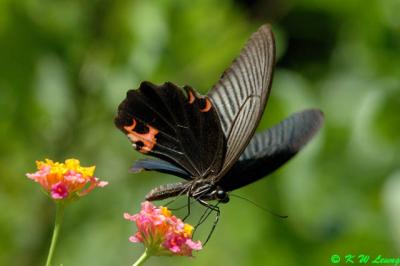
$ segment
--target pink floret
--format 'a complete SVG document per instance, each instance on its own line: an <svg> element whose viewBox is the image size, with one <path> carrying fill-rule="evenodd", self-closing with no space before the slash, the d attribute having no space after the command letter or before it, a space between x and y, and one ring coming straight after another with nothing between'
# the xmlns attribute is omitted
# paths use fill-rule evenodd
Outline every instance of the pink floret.
<svg viewBox="0 0 400 266"><path fill-rule="evenodd" d="M67 186L62 182L57 182L59 183L54 184L51 189L51 197L54 199L62 199L66 198L69 195Z"/></svg>
<svg viewBox="0 0 400 266"><path fill-rule="evenodd" d="M168 209L163 207L156 208L152 203L146 201L142 203L142 208L140 212L134 215L124 213L124 218L135 223L138 230L136 233L129 238L130 242L142 242L148 250L152 250L153 253L160 256L165 255L188 256L192 256L192 251L203 249L200 241L195 242L191 239L193 227L182 222L182 220L172 215Z"/></svg>

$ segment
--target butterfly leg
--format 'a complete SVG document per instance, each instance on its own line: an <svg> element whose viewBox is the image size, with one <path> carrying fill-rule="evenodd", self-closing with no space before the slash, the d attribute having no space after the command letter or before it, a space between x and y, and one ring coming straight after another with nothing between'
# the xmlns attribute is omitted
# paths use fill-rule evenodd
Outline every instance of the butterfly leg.
<svg viewBox="0 0 400 266"><path fill-rule="evenodd" d="M199 222L194 226L193 237L198 227L205 221L206 221L209 216L212 212L212 209L208 208L207 207L199 219Z"/></svg>
<svg viewBox="0 0 400 266"><path fill-rule="evenodd" d="M184 221L189 217L191 212L190 209L190 204L191 206L190 200L192 197L196 199L197 201L197 194L201 195L203 192L209 189L208 186L205 187L201 189L195 193L193 193L194 189L196 185L196 184L194 181L189 188L188 186L187 194L186 192L188 200L187 205L187 212L186 216L182 219Z"/></svg>
<svg viewBox="0 0 400 266"><path fill-rule="evenodd" d="M190 187L186 187L182 189L181 189L179 193L175 195L173 199L167 202L164 206L166 207L170 205L175 202L178 198L184 194L188 194L190 190ZM187 206L184 206L186 205L176 208L169 208L172 210L179 210ZM188 205L192 204L192 201L191 203L189 198L188 200Z"/></svg>
<svg viewBox="0 0 400 266"><path fill-rule="evenodd" d="M187 213L183 219L181 220L184 221L190 216L191 210L191 205L189 193L187 195Z"/></svg>
<svg viewBox="0 0 400 266"><path fill-rule="evenodd" d="M204 212L200 218L198 224L196 225L200 225L206 221L211 213L212 213L213 210L209 208L207 208Z"/></svg>
<svg viewBox="0 0 400 266"><path fill-rule="evenodd" d="M220 209L218 206L219 202L218 202L214 205L212 205L205 201L201 199L197 199L199 203L209 209L209 213L204 220L208 218L212 211L216 212L216 215L215 220L211 229L211 230L204 243L203 246L208 242L215 229L217 224L218 224L220 216Z"/></svg>
<svg viewBox="0 0 400 266"><path fill-rule="evenodd" d="M173 211L177 211L181 210L185 208L187 208L187 204L185 204L178 207L174 208L169 208L169 210ZM192 204L196 201L190 201L190 205L194 205Z"/></svg>

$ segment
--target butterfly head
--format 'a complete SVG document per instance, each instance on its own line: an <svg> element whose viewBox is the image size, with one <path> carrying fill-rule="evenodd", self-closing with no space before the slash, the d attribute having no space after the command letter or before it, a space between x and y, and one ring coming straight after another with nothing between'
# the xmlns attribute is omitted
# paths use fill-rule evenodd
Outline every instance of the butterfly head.
<svg viewBox="0 0 400 266"><path fill-rule="evenodd" d="M228 193L224 190L219 187L217 187L217 189L215 191L215 195L217 200L222 203L228 203L230 198L229 197Z"/></svg>
<svg viewBox="0 0 400 266"><path fill-rule="evenodd" d="M201 199L199 200L209 201L213 200L217 201L221 203L228 203L229 201L229 196L227 192L221 187L217 185L211 183L206 180L200 180L192 185L191 197Z"/></svg>

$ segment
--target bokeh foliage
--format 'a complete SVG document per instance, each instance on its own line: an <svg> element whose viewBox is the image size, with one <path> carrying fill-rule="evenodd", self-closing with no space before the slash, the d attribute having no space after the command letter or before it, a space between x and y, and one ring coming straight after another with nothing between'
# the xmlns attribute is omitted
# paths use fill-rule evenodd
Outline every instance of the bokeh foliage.
<svg viewBox="0 0 400 266"><path fill-rule="evenodd" d="M331 254L363 254L393 257L400 255L400 21L398 0L345 1L285 0L258 1L254 0L134 1L59 1L1 0L0 5L0 203L0 265L42 265L46 254L53 222L54 206L24 174L34 170L34 161L48 157L57 160L73 157L81 159L83 165L97 164L97 175L111 183L108 187L97 191L68 208L55 263L67 265L129 265L142 252L142 247L130 244L127 239L133 231L130 224L122 219L122 212L136 212L145 193L156 185L176 181L176 177L150 173L131 175L128 169L138 154L132 150L127 140L112 124L116 109L128 89L136 88L142 79L159 83L171 81L181 85L188 84L205 93L237 54L247 37L263 23L271 23L276 34L278 59L272 93L260 129L264 129L293 112L312 107L319 107L325 112L326 123L316 139L294 160L268 178L236 192L275 212L289 215L289 219L279 219L244 201L233 198L222 210L221 220L209 244L194 259L178 258L152 258L150 265L328 265ZM211 220L199 237L206 236Z"/></svg>

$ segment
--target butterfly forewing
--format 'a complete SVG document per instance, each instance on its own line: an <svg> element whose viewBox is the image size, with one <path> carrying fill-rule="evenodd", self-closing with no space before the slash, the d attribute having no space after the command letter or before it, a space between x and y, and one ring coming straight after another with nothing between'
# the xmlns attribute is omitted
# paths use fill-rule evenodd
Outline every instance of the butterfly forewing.
<svg viewBox="0 0 400 266"><path fill-rule="evenodd" d="M220 174L216 177L216 181L223 176L236 161L246 147L253 135L263 113L270 91L275 58L275 49L274 38L271 30L268 25L263 25L251 37L239 55L228 69L223 74L221 78L208 94L213 103L218 113L221 123L222 129L226 138L226 153L224 162Z"/></svg>
<svg viewBox="0 0 400 266"><path fill-rule="evenodd" d="M185 87L186 96L182 89L171 83L165 83L161 87L148 82L143 82L138 89L128 91L126 99L120 104L115 123L129 138L138 151L144 154L151 155L167 161L183 169L192 177L201 177L207 175L210 171L219 172L223 161L225 148L225 141L218 116L212 103L207 97L202 97L189 87Z"/></svg>
<svg viewBox="0 0 400 266"><path fill-rule="evenodd" d="M256 134L251 140L249 144L239 159L229 171L219 181L218 185L226 191L230 191L241 187L251 183L271 173L293 157L318 131L322 125L323 121L323 115L321 111L316 109L309 109L292 115L277 125L264 132Z"/></svg>

